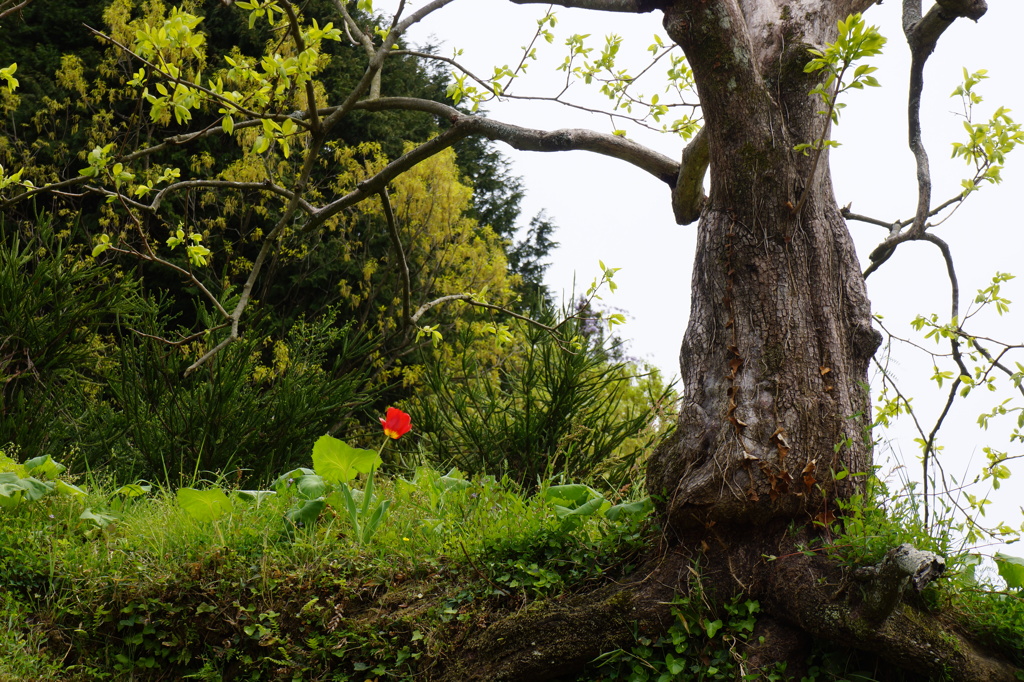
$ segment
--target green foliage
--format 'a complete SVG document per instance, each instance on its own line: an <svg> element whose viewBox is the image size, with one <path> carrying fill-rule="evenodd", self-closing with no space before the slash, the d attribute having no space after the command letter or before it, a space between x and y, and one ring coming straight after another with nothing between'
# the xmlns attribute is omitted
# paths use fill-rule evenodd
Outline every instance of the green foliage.
<svg viewBox="0 0 1024 682"><path fill-rule="evenodd" d="M148 492L140 483L113 489L98 483L83 502L108 517L116 510L118 520L97 533L77 521L83 503L52 496L5 512L0 529L0 614L26 613L54 638L48 644L66 653L64 674L92 679L167 676L212 679L315 679L329 674L338 679L364 679L367 675L407 677L418 673L480 612L520 607L525 600L575 589L628 572L630 558L643 543L639 519L608 520L590 517L572 529L564 529L543 495L528 498L492 478L465 479L455 472L444 475L421 467L413 481L381 481L378 493L366 487L364 498L394 500L388 520L358 543L349 525L330 514L312 488L298 494L300 477L321 477L313 470L292 470L277 495L227 494L219 489ZM39 637L26 637L19 626L0 635L21 644L0 657L0 671L27 669L36 659L42 680L51 668ZM309 502L320 502L301 533L281 533L282 516L295 523ZM393 612L377 598L386 591L389 604L404 604ZM417 605L415 613L403 612L406 600ZM344 467L336 462L322 473Z"/></svg>
<svg viewBox="0 0 1024 682"><path fill-rule="evenodd" d="M511 323L511 340L495 362L487 362L477 355L463 352L451 362L430 364L426 380L429 392L412 410L426 448L437 461L451 464L467 472L507 475L521 484L530 485L552 473L561 473L571 480L586 480L614 460L633 461L644 456L663 433L650 406L666 399L672 390L655 380L638 393L634 391L644 377L632 365L614 360L593 318L574 317L561 324L557 335L518 321ZM540 319L551 327L557 323L549 312L541 311ZM560 338L575 339L568 348Z"/></svg>
<svg viewBox="0 0 1024 682"><path fill-rule="evenodd" d="M0 680L10 681L23 680L33 680L37 682L48 682L64 679L60 674L60 663L48 652L45 636L31 621L33 613L31 608L26 602L5 589L0 589L0 661Z"/></svg>
<svg viewBox="0 0 1024 682"><path fill-rule="evenodd" d="M950 97L960 97L963 106L964 128L967 134L967 142L953 142L952 158L960 157L975 169L975 176L963 180L964 196L979 189L985 183L997 184L1001 182L1001 174L1006 155L1024 140L1024 129L1009 116L1009 108L997 107L987 123L973 123L973 108L983 100L974 87L987 77L985 69L969 74L965 67L963 71L964 81L954 91Z"/></svg>
<svg viewBox="0 0 1024 682"><path fill-rule="evenodd" d="M690 592L673 599L671 612L674 619L666 634L656 637L636 634L636 645L629 650L619 649L601 655L592 664L602 679L636 682L670 682L674 680L786 680L783 668L749 672L744 665L746 642L751 638L760 608L759 603L737 595L714 609L697 581L692 581Z"/></svg>
<svg viewBox="0 0 1024 682"><path fill-rule="evenodd" d="M808 94L820 97L826 108L818 113L826 117L826 129L829 122L838 125L841 111L846 105L838 100L839 96L852 89L862 89L866 87L878 87L880 82L872 75L878 68L865 64L857 65L848 81L847 76L850 69L857 61L880 54L887 39L878 32L878 27L866 25L860 12L848 16L846 20L838 22L838 34L835 42L827 44L824 51L813 49L807 50L813 57L804 67L804 73L822 72L822 80ZM840 145L837 141L828 139L823 135L821 139L796 145L793 149L806 153Z"/></svg>
<svg viewBox="0 0 1024 682"><path fill-rule="evenodd" d="M925 603L931 608L940 608L971 623L972 631L982 640L1016 658L1018 665L1024 664L1024 655L1020 655L1020 633L1024 631L1024 601L1020 597L1020 581L1024 576L1024 560L997 552L991 562L1002 581L983 576L979 569L983 562L981 554L970 551L964 539L978 523L970 518L963 520L949 504L939 506L936 516L928 526L924 524L921 511L922 502L914 484L905 487L904 494L893 494L883 482L873 476L868 479L867 494L841 504L841 532L822 546L805 548L810 552L825 551L851 568L878 563L890 549L908 543L919 549L935 552L946 559L947 570L942 581L930 585L924 592ZM1005 592L1004 586L1014 591Z"/></svg>
<svg viewBox="0 0 1024 682"><path fill-rule="evenodd" d="M111 463L123 481L140 477L175 482L186 481L197 471L226 473L237 470L243 479L266 479L275 471L305 459L308 443L335 423L343 423L374 398L366 390L365 346L353 339L349 328L336 326L336 312L327 311L315 321L297 320L281 340L255 335L232 345L201 371L182 377L194 358L208 347L205 343L179 350L171 349L160 339L174 336L149 326L148 337L126 338L109 384L124 435Z"/></svg>
<svg viewBox="0 0 1024 682"><path fill-rule="evenodd" d="M111 427L101 422L105 412L103 388L105 378L118 353L115 342L120 325L133 326L153 307L143 299L138 281L90 261L67 238L67 232L57 232L48 219L42 219L29 234L11 230L8 222L0 223L0 329L4 330L0 335L0 443L13 442L29 453L60 452L75 445L87 450L111 435Z"/></svg>

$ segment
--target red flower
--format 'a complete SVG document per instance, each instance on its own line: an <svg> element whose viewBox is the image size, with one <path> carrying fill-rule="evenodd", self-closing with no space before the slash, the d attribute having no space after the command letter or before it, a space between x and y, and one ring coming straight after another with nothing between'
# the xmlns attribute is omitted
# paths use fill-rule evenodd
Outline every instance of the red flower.
<svg viewBox="0 0 1024 682"><path fill-rule="evenodd" d="M411 429L411 419L410 415L396 408L388 407L385 417L379 419L385 434L385 435L393 439L397 439L406 433Z"/></svg>

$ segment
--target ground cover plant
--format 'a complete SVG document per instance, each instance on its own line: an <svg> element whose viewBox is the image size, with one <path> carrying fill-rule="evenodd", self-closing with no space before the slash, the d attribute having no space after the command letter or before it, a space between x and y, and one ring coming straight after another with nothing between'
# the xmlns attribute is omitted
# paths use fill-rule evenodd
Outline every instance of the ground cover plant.
<svg viewBox="0 0 1024 682"><path fill-rule="evenodd" d="M544 485L535 495L524 494L514 483L485 476L467 478L455 469L444 474L422 465L411 478L374 476L380 453L355 449L325 436L311 448L312 467L285 472L269 490L231 490L217 485L173 490L145 484L76 486L61 479L62 467L48 458L19 464L4 456L2 591L13 647L0 660L0 679L37 664L38 674L49 679L345 679L409 678L429 672L471 626L540 599L564 599L588 585L626 575L634 568L650 503L640 499L613 505L600 492L580 484ZM392 409L382 423L386 434L400 436L408 429L408 415ZM10 485L15 479L24 483L20 493Z"/></svg>

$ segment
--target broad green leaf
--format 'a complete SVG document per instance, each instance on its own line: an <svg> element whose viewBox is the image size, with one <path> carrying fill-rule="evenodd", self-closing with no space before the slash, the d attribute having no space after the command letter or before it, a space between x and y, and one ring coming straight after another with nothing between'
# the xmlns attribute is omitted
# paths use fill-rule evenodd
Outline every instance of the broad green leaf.
<svg viewBox="0 0 1024 682"><path fill-rule="evenodd" d="M994 557L1000 575L1006 582L1008 588L1020 590L1024 587L1024 559L1000 553L996 553Z"/></svg>
<svg viewBox="0 0 1024 682"><path fill-rule="evenodd" d="M315 474L303 476L296 480L296 490L298 495L304 499L311 500L321 497L326 490L326 482L321 476Z"/></svg>
<svg viewBox="0 0 1024 682"><path fill-rule="evenodd" d="M52 479L57 477L66 470L66 467L54 461L48 454L27 460L24 464L25 469L29 475L36 476L41 476Z"/></svg>
<svg viewBox="0 0 1024 682"><path fill-rule="evenodd" d="M149 493L152 489L152 485L141 483L136 483L132 484L126 484L115 491L115 494L130 498L140 497Z"/></svg>
<svg viewBox="0 0 1024 682"><path fill-rule="evenodd" d="M445 491L452 490L461 490L470 486L470 482L465 479L463 473L456 468L452 468L447 474L438 478L435 484L438 488Z"/></svg>
<svg viewBox="0 0 1024 682"><path fill-rule="evenodd" d="M268 490L236 490L235 493L239 498L248 501L254 501L258 504L267 498L278 494L274 491Z"/></svg>
<svg viewBox="0 0 1024 682"><path fill-rule="evenodd" d="M55 489L58 494L67 497L83 497L87 494L86 491L74 485L61 480L55 481Z"/></svg>
<svg viewBox="0 0 1024 682"><path fill-rule="evenodd" d="M176 495L179 505L192 517L202 522L210 522L222 516L231 510L231 504L224 490L217 488L212 488L204 490L198 490L190 488L179 488Z"/></svg>
<svg viewBox="0 0 1024 682"><path fill-rule="evenodd" d="M307 475L315 475L316 473L311 469L300 467L285 473L278 477L271 485L277 492L282 493L288 491L291 486L300 478Z"/></svg>
<svg viewBox="0 0 1024 682"><path fill-rule="evenodd" d="M56 484L42 481L33 477L21 478L12 473L0 474L0 496L22 499L29 501L37 501L54 489Z"/></svg>
<svg viewBox="0 0 1024 682"><path fill-rule="evenodd" d="M118 520L117 516L112 515L99 512L95 512L90 508L86 508L79 517L80 520L91 522L97 527L101 529L105 528Z"/></svg>
<svg viewBox="0 0 1024 682"><path fill-rule="evenodd" d="M297 526L303 526L308 527L314 524L325 506L324 498L320 498L308 500L299 506L288 511L285 515L286 519Z"/></svg>
<svg viewBox="0 0 1024 682"><path fill-rule="evenodd" d="M16 474L12 472L0 473L0 508L10 509L17 506L25 497L25 489L20 485L21 478Z"/></svg>
<svg viewBox="0 0 1024 682"><path fill-rule="evenodd" d="M631 503L625 503L616 505L608 509L605 513L606 518L613 521L617 521L620 517L625 516L635 518L641 518L646 516L653 511L653 504L649 496L642 499Z"/></svg>
<svg viewBox="0 0 1024 682"><path fill-rule="evenodd" d="M335 484L348 482L354 478L357 473L368 473L374 468L380 465L382 461L379 454L372 450L353 448L343 441L328 435L324 435L317 440L313 447L312 459L315 471L327 481Z"/></svg>
<svg viewBox="0 0 1024 682"><path fill-rule="evenodd" d="M597 497L591 499L576 507L570 508L555 504L554 509L558 517L564 519L568 517L584 517L598 514L603 509L610 507L610 503L606 501L603 497Z"/></svg>
<svg viewBox="0 0 1024 682"><path fill-rule="evenodd" d="M582 484L569 484L549 487L545 492L545 500L552 504L572 508L579 506L594 498L602 498L601 494L597 491L590 487Z"/></svg>

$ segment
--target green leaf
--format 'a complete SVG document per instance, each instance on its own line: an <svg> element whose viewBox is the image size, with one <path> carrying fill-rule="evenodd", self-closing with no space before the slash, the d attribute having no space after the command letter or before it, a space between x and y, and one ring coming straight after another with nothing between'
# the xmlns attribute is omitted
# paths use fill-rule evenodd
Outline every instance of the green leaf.
<svg viewBox="0 0 1024 682"><path fill-rule="evenodd" d="M295 482L303 476L317 474L311 468L300 467L285 473L278 477L271 485L279 493L283 493L288 491Z"/></svg>
<svg viewBox="0 0 1024 682"><path fill-rule="evenodd" d="M86 508L79 517L79 519L93 524L98 528L103 529L107 527L118 520L117 516L94 511L90 508Z"/></svg>
<svg viewBox="0 0 1024 682"><path fill-rule="evenodd" d="M649 496L631 503L625 503L616 505L609 508L605 513L606 518L612 521L616 521L624 515L636 519L645 517L653 511L653 504Z"/></svg>
<svg viewBox="0 0 1024 682"><path fill-rule="evenodd" d="M116 490L114 494L130 498L140 497L147 494L152 490L152 485L135 483L122 486Z"/></svg>
<svg viewBox="0 0 1024 682"><path fill-rule="evenodd" d="M179 488L176 494L178 503L184 511L197 520L203 522L212 521L231 511L231 504L224 490L217 488L212 488L204 490L198 490L190 488Z"/></svg>
<svg viewBox="0 0 1024 682"><path fill-rule="evenodd" d="M1005 580L1008 588L1019 590L1024 589L1024 559L1000 553L996 553L994 557L997 567L999 575Z"/></svg>
<svg viewBox="0 0 1024 682"><path fill-rule="evenodd" d="M379 454L372 450L353 448L343 441L328 435L324 435L317 440L313 447L312 459L315 471L328 482L337 484L350 481L359 473L369 473L371 469L380 465L382 461Z"/></svg>
<svg viewBox="0 0 1024 682"><path fill-rule="evenodd" d="M554 509L558 517L563 519L571 517L584 517L598 514L601 510L611 505L602 497L597 497L587 501L581 505L571 508L555 504Z"/></svg>
<svg viewBox="0 0 1024 682"><path fill-rule="evenodd" d="M296 480L296 490L299 496L308 500L312 500L321 497L326 490L326 482L323 477L315 474L303 476Z"/></svg>
<svg viewBox="0 0 1024 682"><path fill-rule="evenodd" d="M588 486L581 484L569 484L565 485L550 486L544 493L545 500L551 504L570 508L575 508L595 498L604 498L599 492Z"/></svg>
<svg viewBox="0 0 1024 682"><path fill-rule="evenodd" d="M61 480L55 481L55 489L57 493L65 497L83 497L87 494L86 491L74 485Z"/></svg>
<svg viewBox="0 0 1024 682"><path fill-rule="evenodd" d="M308 527L314 524L326 505L323 497L315 499L307 500L301 505L288 511L285 515L286 519L296 526L303 526Z"/></svg>
<svg viewBox="0 0 1024 682"><path fill-rule="evenodd" d="M255 501L258 505L265 499L278 494L274 491L270 490L236 490L235 493L239 498L248 501Z"/></svg>
<svg viewBox="0 0 1024 682"><path fill-rule="evenodd" d="M37 501L54 489L56 484L42 481L33 477L22 478L12 472L0 473L0 506L7 508L15 506L23 500L30 501Z"/></svg>
<svg viewBox="0 0 1024 682"><path fill-rule="evenodd" d="M470 482L464 479L464 474L456 468L452 468L446 475L440 477L436 480L435 485L438 489L445 491L454 490L461 490L470 486Z"/></svg>
<svg viewBox="0 0 1024 682"><path fill-rule="evenodd" d="M66 467L54 461L49 455L45 455L30 459L23 463L27 474L34 476L36 475L51 479L56 478L67 469Z"/></svg>
<svg viewBox="0 0 1024 682"><path fill-rule="evenodd" d="M718 631L722 628L723 624L722 620L714 620L716 621L707 622L705 625L705 629L708 637L713 638Z"/></svg>

